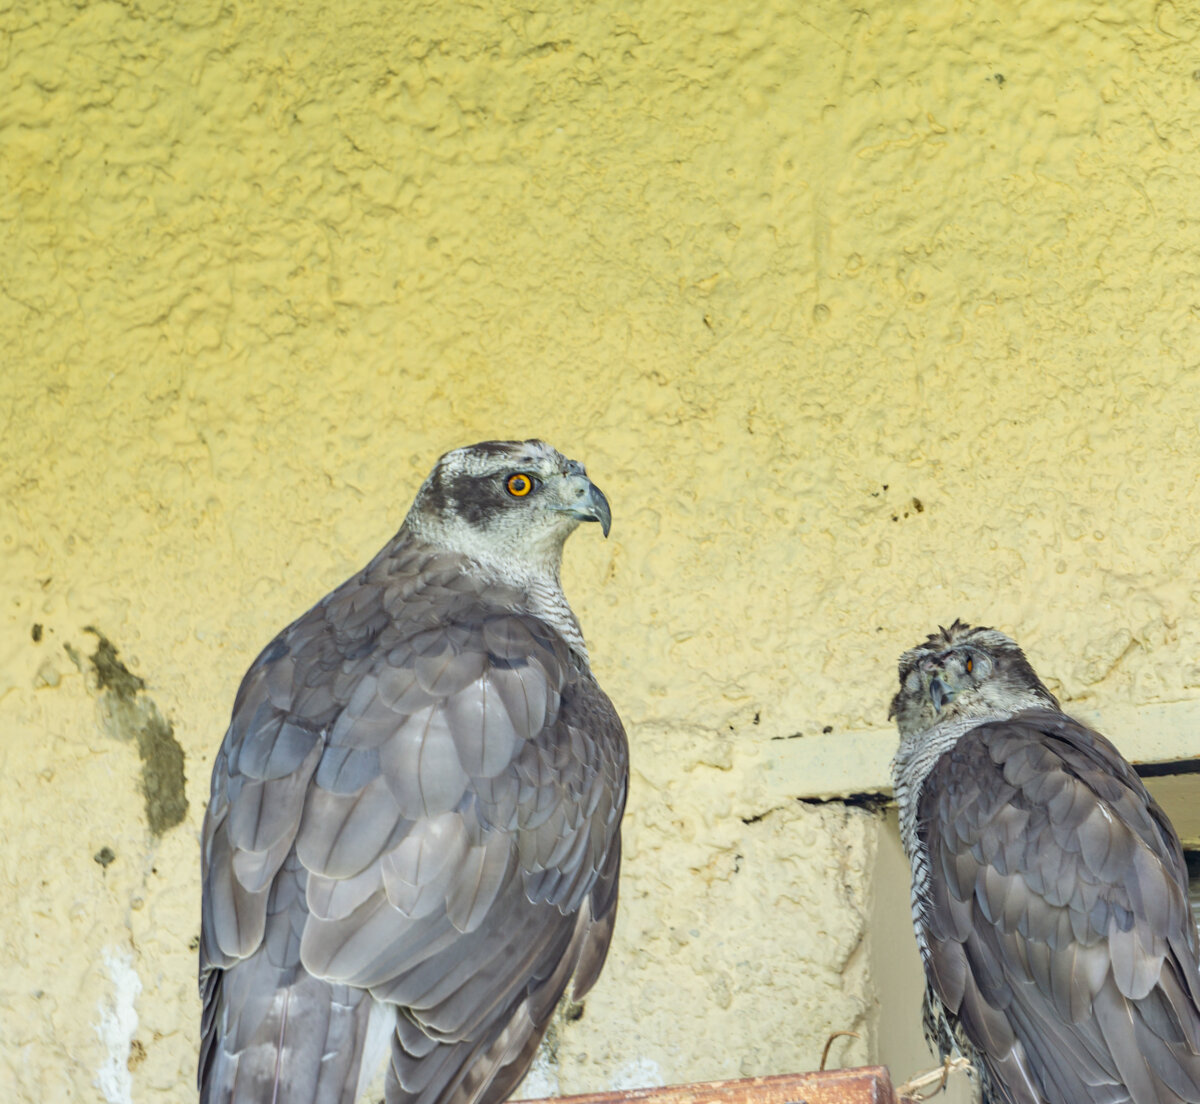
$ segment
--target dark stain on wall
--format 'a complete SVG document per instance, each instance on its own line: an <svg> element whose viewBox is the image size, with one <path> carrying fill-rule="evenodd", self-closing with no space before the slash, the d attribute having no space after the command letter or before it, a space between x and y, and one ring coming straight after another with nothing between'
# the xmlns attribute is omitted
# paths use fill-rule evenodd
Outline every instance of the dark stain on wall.
<svg viewBox="0 0 1200 1104"><path fill-rule="evenodd" d="M135 739L142 763L142 785L148 822L153 834L159 836L184 820L188 807L185 789L184 751L175 738L171 724L163 718L154 702L146 693L144 680L130 671L120 659L118 649L98 629L89 626L86 630L97 638L97 647L90 660L100 697L103 718L110 734L120 739Z"/></svg>

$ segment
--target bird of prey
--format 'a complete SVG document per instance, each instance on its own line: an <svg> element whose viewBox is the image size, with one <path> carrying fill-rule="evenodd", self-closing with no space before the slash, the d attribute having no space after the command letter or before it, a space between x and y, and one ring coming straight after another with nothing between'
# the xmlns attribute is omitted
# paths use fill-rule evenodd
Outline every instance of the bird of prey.
<svg viewBox="0 0 1200 1104"><path fill-rule="evenodd" d="M1200 978L1195 927L1188 905L1185 861L1177 835L1134 771L1108 740L1063 712L1015 642L1000 631L956 622L900 657L900 689L890 705L902 738L892 767L903 843L912 868L912 913L926 976L925 1031L945 1059L956 1045L976 1067L985 1104L1158 1104L1200 1100Z"/></svg>
<svg viewBox="0 0 1200 1104"><path fill-rule="evenodd" d="M391 1054L384 1087L389 1104L495 1104L514 1088L529 1066L555 1006L572 977L577 998L587 992L602 969L615 917L629 754L621 722L591 672L580 627L560 587L563 542L582 520L610 529L610 505L581 466L539 440L486 442L444 454L420 489L402 527L371 562L280 633L256 659L242 681L215 765L204 826L200 987L203 1005L198 1079L202 1104L353 1104Z"/></svg>

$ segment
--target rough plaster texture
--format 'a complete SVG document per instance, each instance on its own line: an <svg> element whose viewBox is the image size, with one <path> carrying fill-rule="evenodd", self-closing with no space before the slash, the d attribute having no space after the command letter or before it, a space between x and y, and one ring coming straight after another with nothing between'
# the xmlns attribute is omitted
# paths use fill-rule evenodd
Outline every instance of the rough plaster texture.
<svg viewBox="0 0 1200 1104"><path fill-rule="evenodd" d="M0 1099L95 1101L125 1090L141 1102L190 1100L196 1034L197 833L212 763L240 672L270 635L371 555L396 526L418 481L442 449L486 436L539 434L584 460L615 506L613 539L583 532L570 545L565 582L635 749L622 912L612 959L582 1018L558 1024L548 1078L564 1091L813 1067L829 1030L866 1025L873 996L863 941L878 822L861 810L778 801L759 771L775 736L877 727L882 741L895 656L940 619L984 619L1018 633L1066 699L1134 705L1200 698L1198 429L1200 24L1183 2L739 3L733 0L437 5L389 0L0 1L0 929ZM103 637L137 689L115 701L95 659ZM834 1051L835 1061L867 1058L871 1037ZM150 817L146 780L170 801ZM174 747L183 750L186 790L178 791Z"/></svg>

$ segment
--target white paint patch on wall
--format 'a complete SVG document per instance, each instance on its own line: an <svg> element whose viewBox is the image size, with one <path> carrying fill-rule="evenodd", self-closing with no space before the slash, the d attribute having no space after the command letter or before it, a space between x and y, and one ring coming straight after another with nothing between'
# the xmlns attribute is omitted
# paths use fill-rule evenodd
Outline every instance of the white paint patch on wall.
<svg viewBox="0 0 1200 1104"><path fill-rule="evenodd" d="M520 1085L520 1100L539 1100L553 1098L562 1095L560 1085L557 1061L544 1042L537 1052L535 1060Z"/></svg>
<svg viewBox="0 0 1200 1104"><path fill-rule="evenodd" d="M135 1004L142 990L141 980L133 967L133 956L128 952L120 952L105 947L103 961L113 985L113 996L99 1005L100 1022L92 1025L107 1051L107 1057L98 1069L95 1084L100 1090L108 1104L132 1104L132 1077L128 1067L132 1041L139 1025Z"/></svg>
<svg viewBox="0 0 1200 1104"><path fill-rule="evenodd" d="M609 1083L609 1090L619 1091L662 1086L664 1082L658 1062L645 1058L639 1058L622 1065L613 1076Z"/></svg>

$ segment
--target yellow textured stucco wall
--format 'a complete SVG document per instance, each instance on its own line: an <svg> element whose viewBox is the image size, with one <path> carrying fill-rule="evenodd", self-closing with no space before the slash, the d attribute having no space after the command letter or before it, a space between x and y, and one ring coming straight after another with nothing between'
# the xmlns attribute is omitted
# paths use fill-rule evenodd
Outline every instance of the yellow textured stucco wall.
<svg viewBox="0 0 1200 1104"><path fill-rule="evenodd" d="M631 731L634 765L621 919L608 969L579 1021L559 1023L540 1086L567 1090L811 1068L830 1029L869 1028L873 995L863 942L878 821L861 810L768 800L761 767L780 735L871 728L893 740L884 716L897 654L940 619L983 619L1015 632L1066 699L1135 705L1200 697L1198 430L1200 426L1200 17L1185 2L762 2L430 4L385 0L0 1L0 1075L4 1101L189 1101L197 1036L198 824L236 681L262 643L380 547L439 452L482 437L540 435L582 460L614 504L613 538L583 531L570 543L565 579L599 674ZM868 1058L871 1038L834 1049L837 1061Z"/></svg>

